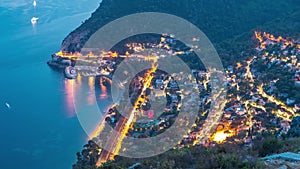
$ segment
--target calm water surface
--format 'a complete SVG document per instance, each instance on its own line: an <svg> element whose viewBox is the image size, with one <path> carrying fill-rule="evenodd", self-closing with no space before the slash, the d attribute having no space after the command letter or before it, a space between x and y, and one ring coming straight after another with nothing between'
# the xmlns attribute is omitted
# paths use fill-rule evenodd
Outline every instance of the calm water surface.
<svg viewBox="0 0 300 169"><path fill-rule="evenodd" d="M0 42L1 56L0 67L1 72L0 95L0 133L1 139L0 144L1 148L0 155L1 162L0 169L18 169L22 168L31 169L66 169L71 168L71 164L75 162L76 158L75 153L80 150L82 146L87 140L87 136L81 127L74 112L72 98L72 82L65 80L61 74L49 68L46 63L51 54L59 50L62 41L65 36L90 16L91 12L97 8L100 2L99 0L46 0L37 0L37 8L32 7L33 1L27 0L0 0ZM36 17L40 18L37 25L33 27L30 22L31 17ZM6 101L12 106L9 110L5 105ZM82 85L88 84L88 80L83 80Z"/></svg>

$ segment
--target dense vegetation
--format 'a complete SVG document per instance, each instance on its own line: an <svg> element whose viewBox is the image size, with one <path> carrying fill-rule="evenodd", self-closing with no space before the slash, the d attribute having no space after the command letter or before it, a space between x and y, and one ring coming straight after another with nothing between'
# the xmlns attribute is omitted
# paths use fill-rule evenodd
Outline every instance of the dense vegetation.
<svg viewBox="0 0 300 169"><path fill-rule="evenodd" d="M178 1L162 0L103 0L99 8L92 14L91 18L87 20L79 27L68 35L63 42L62 49L64 51L71 52L80 51L81 48L91 35L104 25L120 17L139 12L160 12L172 14L184 18L197 26L204 32L216 47L218 52L223 60L223 64L229 64L236 61L251 52L248 46L253 35L253 29L262 29L276 34L280 32L282 36L287 35L295 35L300 28L300 23L298 19L300 14L299 10L300 4L297 0L289 0L285 1L279 0L259 0L245 1L233 0L229 1L221 0L213 0L209 1L199 0L182 0ZM245 51L245 55L241 55L241 51Z"/></svg>
<svg viewBox="0 0 300 169"><path fill-rule="evenodd" d="M296 153L300 151L300 139L299 135L286 135L282 137L275 137L272 133L266 132L259 136L258 135L251 146L246 146L242 144L230 143L224 143L224 144L207 147L200 146L188 147L170 150L160 155L153 157L142 159L131 159L123 157L116 157L115 161L110 161L104 164L98 169L118 169L127 168L136 165L135 169L149 169L147 168L172 169L174 168L183 169L189 168L194 169L220 169L218 168L227 169L264 169L268 167L259 159L271 154L287 152L294 152ZM299 118L295 118L292 125L292 131L299 130Z"/></svg>
<svg viewBox="0 0 300 169"><path fill-rule="evenodd" d="M116 157L115 161L111 162L111 161L104 163L99 169L119 169L128 168L135 165L137 169L159 168L160 169L174 169L172 168L184 169L188 168L195 169L220 169L218 168L227 169L264 169L267 167L258 158L275 153L280 153L288 151L292 152L296 152L300 150L300 138L288 138L282 139L269 135L262 138L258 138L254 143L252 147L246 147L242 145L227 143L210 147L196 146L170 150L160 155L153 157L142 159L131 159L123 157ZM95 165L90 162L90 157L85 159L81 159L78 163L73 166L73 169L96 169ZM84 166L80 165L85 162ZM77 155L81 157L80 153Z"/></svg>

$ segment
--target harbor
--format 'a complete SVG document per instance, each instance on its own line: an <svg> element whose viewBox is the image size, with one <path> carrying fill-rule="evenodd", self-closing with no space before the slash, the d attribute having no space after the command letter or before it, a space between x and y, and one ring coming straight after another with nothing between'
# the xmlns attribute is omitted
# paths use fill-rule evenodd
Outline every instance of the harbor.
<svg viewBox="0 0 300 169"><path fill-rule="evenodd" d="M101 56L96 56L92 54L83 55L75 54L68 54L61 52L59 52L52 55L52 59L46 63L51 67L63 71L66 78L71 79L76 79L78 75L80 75L84 77L99 76L107 76L111 78L112 74L115 69L116 63L113 58L109 56L99 55Z"/></svg>

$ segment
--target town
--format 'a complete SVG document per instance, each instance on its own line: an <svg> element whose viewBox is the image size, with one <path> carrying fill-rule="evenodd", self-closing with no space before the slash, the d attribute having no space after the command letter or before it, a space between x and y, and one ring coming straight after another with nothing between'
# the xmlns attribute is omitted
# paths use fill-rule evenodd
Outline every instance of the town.
<svg viewBox="0 0 300 169"><path fill-rule="evenodd" d="M118 105L114 104L106 113L103 121L95 131L90 139L99 145L104 144L98 137L107 125L122 133L118 138L113 138L110 147L114 147L112 153L101 153L101 149L97 149L98 166L107 160L112 159L121 151L127 151L122 146L122 142L125 137L144 138L156 136L167 130L175 121L179 113L183 111L190 111L183 101L185 96L188 101L188 105L199 107L198 115L193 124L188 124L194 126L182 137L182 141L178 143L177 148L194 145L203 145L207 146L229 142L241 143L251 147L256 137L270 134L283 137L287 135L294 117L299 116L300 110L300 96L296 89L300 86L300 42L289 38L277 37L268 33L255 31L254 36L257 42L256 54L245 60L225 68L226 82L224 89L228 91L226 100L219 109L209 110L213 98L218 97L218 93L212 93L210 74L214 72L201 68L191 70L192 77L184 73L172 74L159 70L155 64L161 55L144 56L127 52L124 56L114 52L103 53L99 56L89 53L85 56L78 54L65 54L61 52L54 54L49 64L65 68L65 76L71 79L75 79L79 76L94 76L101 75L112 77L120 58L139 59L152 65L151 69L144 70L131 79L129 92L130 102L134 109L129 112L128 119L124 118L118 110ZM187 57L193 53L194 47L178 48L175 35L162 35L160 44L127 44L128 48L135 52L144 51L146 47L163 49L173 56ZM151 105L154 99L164 103L162 112L156 112L151 109ZM186 85L192 86L190 91L183 91L179 81L184 81ZM207 119L210 115L214 118ZM145 119L144 123L138 122ZM213 124L215 125L206 125L206 123ZM191 85L196 82L196 86Z"/></svg>

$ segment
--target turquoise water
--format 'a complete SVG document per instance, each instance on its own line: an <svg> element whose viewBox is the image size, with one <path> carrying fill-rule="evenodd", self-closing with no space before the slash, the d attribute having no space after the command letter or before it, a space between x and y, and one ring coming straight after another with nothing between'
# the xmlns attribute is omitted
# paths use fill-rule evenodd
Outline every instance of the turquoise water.
<svg viewBox="0 0 300 169"><path fill-rule="evenodd" d="M37 8L32 7L33 1L23 0L0 0L0 44L1 54L0 69L1 73L0 94L0 133L1 137L0 148L1 169L18 169L22 168L31 169L64 169L71 168L71 164L75 162L76 158L76 152L80 150L82 146L87 140L87 136L80 126L70 102L70 91L66 81L61 74L51 69L46 65L46 61L50 59L50 55L59 50L62 41L65 36L84 21L99 5L99 0L72 0L60 1L56 0L44 1L37 0ZM32 26L30 19L37 16L39 19L37 26ZM5 106L6 102L10 104L10 109Z"/></svg>

